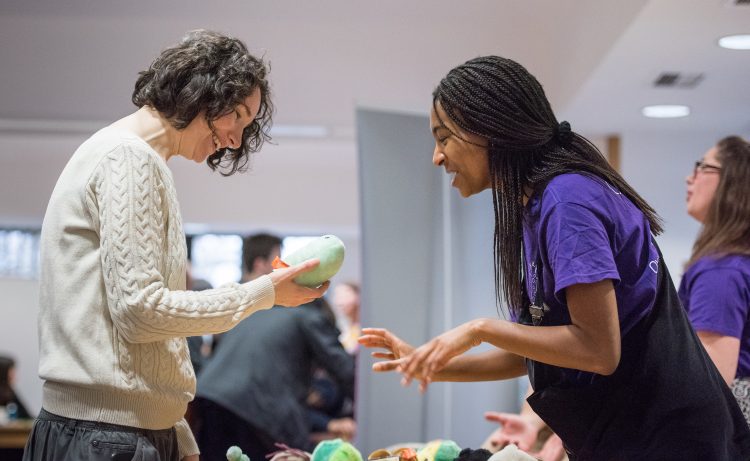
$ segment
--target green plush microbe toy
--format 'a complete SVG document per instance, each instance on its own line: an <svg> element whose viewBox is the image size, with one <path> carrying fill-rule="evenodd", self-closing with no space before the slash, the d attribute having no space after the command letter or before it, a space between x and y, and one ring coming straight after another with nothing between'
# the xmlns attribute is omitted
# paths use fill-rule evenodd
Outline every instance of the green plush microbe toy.
<svg viewBox="0 0 750 461"><path fill-rule="evenodd" d="M320 264L314 269L308 272L302 274L295 278L295 282L301 285L314 288L319 286L332 277L338 272L344 260L345 248L344 244L338 237L331 235L324 235L309 242L309 243L286 256L283 260L277 259L273 261L273 268L279 268L286 267L298 264L311 259L316 258L320 260Z"/></svg>
<svg viewBox="0 0 750 461"><path fill-rule="evenodd" d="M337 438L332 440L324 440L317 445L313 452L311 461L363 461L361 453L352 445L349 443Z"/></svg>
<svg viewBox="0 0 750 461"><path fill-rule="evenodd" d="M452 461L460 454L461 449L453 440L442 440L438 439L429 442L418 451L418 461Z"/></svg>
<svg viewBox="0 0 750 461"><path fill-rule="evenodd" d="M226 455L227 461L249 461L249 457L243 453L241 449L237 446L233 446L228 449Z"/></svg>

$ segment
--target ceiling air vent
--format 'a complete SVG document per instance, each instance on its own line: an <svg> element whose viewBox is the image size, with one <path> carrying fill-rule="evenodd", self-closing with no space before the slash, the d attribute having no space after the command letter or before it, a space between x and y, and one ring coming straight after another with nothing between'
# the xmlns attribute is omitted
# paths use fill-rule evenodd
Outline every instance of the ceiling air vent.
<svg viewBox="0 0 750 461"><path fill-rule="evenodd" d="M654 82L654 87L665 88L694 88L703 80L703 73L690 73L668 72L663 72L658 76Z"/></svg>

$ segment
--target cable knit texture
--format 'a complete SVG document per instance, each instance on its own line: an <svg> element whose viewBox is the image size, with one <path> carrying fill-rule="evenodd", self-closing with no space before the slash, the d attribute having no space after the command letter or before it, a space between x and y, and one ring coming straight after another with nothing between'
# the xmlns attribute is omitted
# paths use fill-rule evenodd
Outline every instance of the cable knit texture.
<svg viewBox="0 0 750 461"><path fill-rule="evenodd" d="M66 417L153 429L175 427L182 457L199 452L183 416L196 388L185 336L224 332L255 311L272 307L274 299L273 284L267 275L246 284L234 284L200 292L185 291L186 261L185 239L172 176L163 159L143 140L125 131L108 127L95 134L77 150L60 176L49 203L42 229L39 332L40 336L40 375L44 381L43 405L48 411Z"/></svg>

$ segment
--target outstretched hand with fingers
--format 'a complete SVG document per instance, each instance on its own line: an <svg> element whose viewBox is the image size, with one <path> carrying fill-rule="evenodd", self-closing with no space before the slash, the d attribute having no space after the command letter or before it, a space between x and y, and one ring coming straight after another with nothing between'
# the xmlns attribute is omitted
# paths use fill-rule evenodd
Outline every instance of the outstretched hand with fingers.
<svg viewBox="0 0 750 461"><path fill-rule="evenodd" d="M445 367L451 359L481 344L481 340L475 335L473 324L468 322L446 332L438 336L416 349L402 360L398 368L403 375L402 384L407 385L414 379L420 380L420 391L425 392L434 375Z"/></svg>
<svg viewBox="0 0 750 461"><path fill-rule="evenodd" d="M372 369L377 372L383 372L396 370L401 362L403 357L411 353L414 349L414 347L402 340L387 329L379 328L363 328L358 342L363 346L369 348L381 348L387 351L373 351L370 356L384 360L373 364Z"/></svg>
<svg viewBox="0 0 750 461"><path fill-rule="evenodd" d="M499 423L501 426L492 433L485 443L484 447L494 452L512 443L518 446L518 448L524 451L529 451L537 440L538 434L538 429L529 421L521 415L509 413L491 412L485 412L485 419Z"/></svg>
<svg viewBox="0 0 750 461"><path fill-rule="evenodd" d="M328 281L319 287L315 288L309 288L295 283L294 279L302 273L310 271L319 265L319 259L312 259L287 268L276 269L269 274L273 283L275 292L275 304L281 306L292 307L307 303L321 297L329 287Z"/></svg>

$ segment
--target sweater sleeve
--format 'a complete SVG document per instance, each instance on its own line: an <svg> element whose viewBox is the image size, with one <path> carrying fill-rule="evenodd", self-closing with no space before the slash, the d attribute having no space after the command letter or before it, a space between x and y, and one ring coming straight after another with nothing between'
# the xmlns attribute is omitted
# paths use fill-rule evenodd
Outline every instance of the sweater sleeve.
<svg viewBox="0 0 750 461"><path fill-rule="evenodd" d="M175 431L178 445L179 457L181 459L191 455L199 454L200 452L199 448L192 432L186 420L183 417L175 426Z"/></svg>
<svg viewBox="0 0 750 461"><path fill-rule="evenodd" d="M147 343L170 338L224 332L255 311L272 307L275 295L271 277L264 276L242 285L234 284L202 292L170 290L162 272L167 255L180 254L179 250L167 245L184 245L184 239L172 239L171 243L166 236L166 219L174 219L169 212L171 198L164 183L165 179L153 154L125 143L111 152L99 165L90 179L87 191L86 206L100 238L100 256L108 306L114 326L126 341L133 343Z"/></svg>

